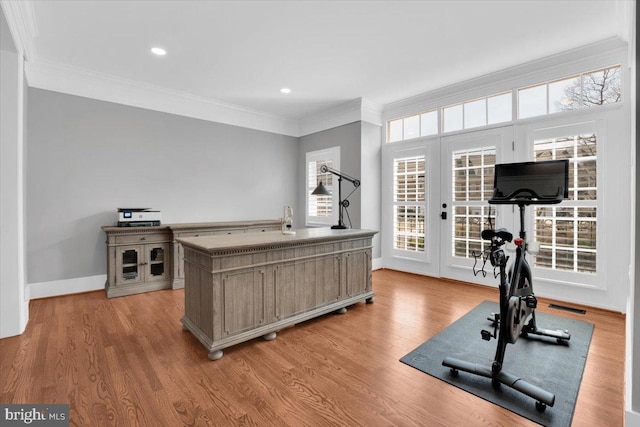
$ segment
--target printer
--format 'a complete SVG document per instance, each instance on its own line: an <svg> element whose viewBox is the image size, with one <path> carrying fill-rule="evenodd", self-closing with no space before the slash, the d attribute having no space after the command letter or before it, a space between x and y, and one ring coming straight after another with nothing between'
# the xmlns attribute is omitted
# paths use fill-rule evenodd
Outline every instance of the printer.
<svg viewBox="0 0 640 427"><path fill-rule="evenodd" d="M161 212L147 208L118 208L118 226L121 227L155 226L161 225Z"/></svg>

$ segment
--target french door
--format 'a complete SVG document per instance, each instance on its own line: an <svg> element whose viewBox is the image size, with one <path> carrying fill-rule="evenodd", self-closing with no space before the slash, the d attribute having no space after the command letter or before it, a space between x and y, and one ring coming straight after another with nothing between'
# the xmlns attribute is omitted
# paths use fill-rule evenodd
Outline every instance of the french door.
<svg viewBox="0 0 640 427"><path fill-rule="evenodd" d="M382 219L384 232L382 249L386 267L421 274L438 277L440 268L440 245L438 208L440 188L440 159L439 138L429 138L406 144L384 147L383 154L383 206Z"/></svg>
<svg viewBox="0 0 640 427"><path fill-rule="evenodd" d="M619 110L589 111L560 117L531 120L521 124L467 132L446 136L433 136L382 145L382 254L384 267L426 275L497 286L490 264L486 266L487 276L473 274L474 256L485 247L480 234L489 224L487 219L491 213L493 227L504 227L516 235L519 229L518 209L510 205L488 205L492 193L494 164L559 159L569 159L569 197L557 206L530 206L525 215L527 239L540 243L540 252L528 256L535 280L536 292L547 297L615 309L624 308L628 273L632 234L629 230L633 203L631 166L624 133L626 120Z"/></svg>
<svg viewBox="0 0 640 427"><path fill-rule="evenodd" d="M494 276L473 276L474 254L481 251L484 246L479 234L488 225L489 206L487 202L491 195L493 186L493 169L496 162L511 162L512 156L513 127L509 126L440 138L436 137L417 141L413 143L384 147L384 182L389 184L383 191L383 224L387 238L383 244L383 254L387 267L432 276L486 284L496 284ZM495 225L511 227L511 222L505 223L505 216L512 217L510 208L492 208L492 216L497 217Z"/></svg>
<svg viewBox="0 0 640 427"><path fill-rule="evenodd" d="M485 267L486 276L473 274L474 254L479 255L487 245L481 238L481 231L492 226L503 227L513 230L513 216L511 206L488 205L488 201L493 191L494 165L498 163L508 163L513 161L513 126L505 127L450 136L441 138L440 147L441 164L440 173L441 190L440 195L441 207L439 229L441 253L440 258L440 276L457 280L494 285L498 284L489 263ZM488 223L491 216L492 224ZM481 264L479 260L477 267Z"/></svg>

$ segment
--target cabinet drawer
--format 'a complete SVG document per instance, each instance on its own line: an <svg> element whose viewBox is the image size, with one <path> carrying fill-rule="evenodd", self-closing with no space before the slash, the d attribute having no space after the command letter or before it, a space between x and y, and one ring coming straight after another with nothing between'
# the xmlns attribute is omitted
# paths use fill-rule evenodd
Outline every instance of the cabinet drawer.
<svg viewBox="0 0 640 427"><path fill-rule="evenodd" d="M281 230L281 226L264 226L262 227L250 227L246 229L246 232L264 232L275 231L279 231Z"/></svg>
<svg viewBox="0 0 640 427"><path fill-rule="evenodd" d="M115 244L139 244L158 242L166 242L171 240L169 234L155 234L152 233L148 234L139 234L131 235L115 236Z"/></svg>
<svg viewBox="0 0 640 427"><path fill-rule="evenodd" d="M247 233L246 229L239 229L225 228L221 228L223 229L219 229L214 232L214 235L223 235L238 234Z"/></svg>
<svg viewBox="0 0 640 427"><path fill-rule="evenodd" d="M207 230L208 231L192 231L186 232L174 233L174 238L196 237L205 236L210 236L216 234L214 233L216 232Z"/></svg>

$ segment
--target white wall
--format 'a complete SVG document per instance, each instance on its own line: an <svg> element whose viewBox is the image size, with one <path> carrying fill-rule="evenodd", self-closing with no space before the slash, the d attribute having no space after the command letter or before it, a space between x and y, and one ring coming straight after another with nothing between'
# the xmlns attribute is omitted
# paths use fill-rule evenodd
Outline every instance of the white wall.
<svg viewBox="0 0 640 427"><path fill-rule="evenodd" d="M4 15L0 11L0 33L3 38L0 53L0 124L0 207L0 338L16 335L24 331L28 318L28 303L25 297L25 282L24 209L23 141L24 103L23 55L12 43Z"/></svg>
<svg viewBox="0 0 640 427"><path fill-rule="evenodd" d="M638 197L640 189L640 175L638 167L640 163L640 150L637 145L638 126L637 113L637 104L639 87L638 80L637 60L638 56L637 32L633 31L632 35L630 56L631 72L631 102L632 106L631 115L631 126L633 135L635 160L633 171L635 175L635 191L631 194L631 198L635 197L635 216L635 235L632 244L631 252L635 254L630 293L628 304L626 336L626 379L626 417L625 422L627 427L640 427L640 362L640 303L640 234L640 197ZM635 1L633 5L634 10L632 28L636 29L638 12L637 4Z"/></svg>
<svg viewBox="0 0 640 427"><path fill-rule="evenodd" d="M380 268L376 263L381 261L381 246L380 244L381 218L381 148L380 143L381 127L378 125L362 121L361 124L361 173L360 177L361 183L361 228L375 230L379 232L373 238L373 247L372 256L374 263L374 268Z"/></svg>

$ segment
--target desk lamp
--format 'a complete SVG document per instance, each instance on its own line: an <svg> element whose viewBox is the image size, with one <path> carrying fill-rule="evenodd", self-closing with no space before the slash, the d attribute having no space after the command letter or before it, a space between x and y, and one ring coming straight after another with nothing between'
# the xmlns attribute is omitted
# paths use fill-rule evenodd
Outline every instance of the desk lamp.
<svg viewBox="0 0 640 427"><path fill-rule="evenodd" d="M357 189L360 185L360 180L354 178L340 172L325 165L322 165L320 170L323 174L328 172L338 176L339 198L339 203L340 207L339 212L339 219L338 224L331 227L333 229L346 229L351 227L346 225L343 223L343 210L348 213L347 209L350 204L348 199ZM343 179L344 179L352 183L355 187L353 191L343 199L341 195L341 184ZM327 188L320 182L316 189L310 194L315 195L331 195Z"/></svg>

